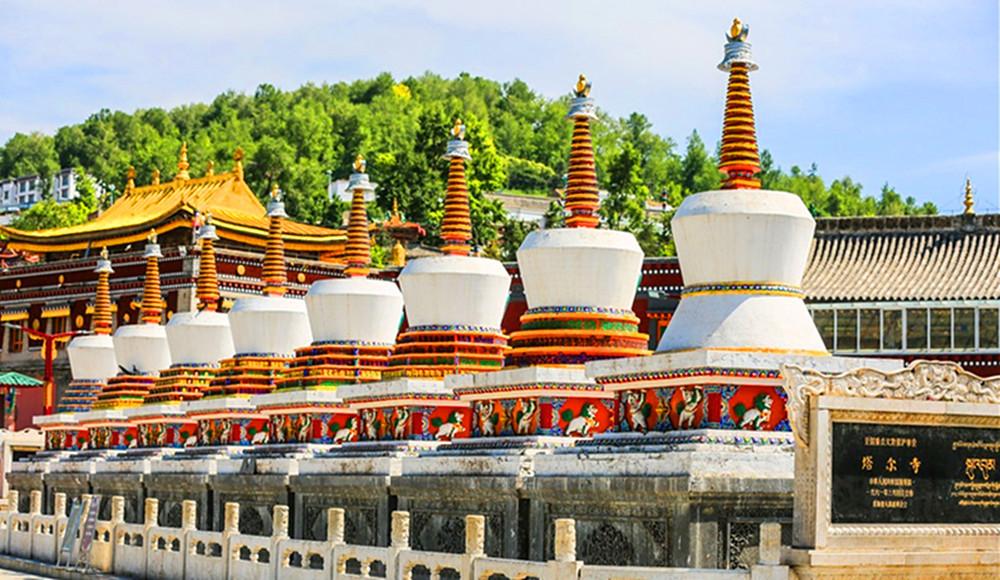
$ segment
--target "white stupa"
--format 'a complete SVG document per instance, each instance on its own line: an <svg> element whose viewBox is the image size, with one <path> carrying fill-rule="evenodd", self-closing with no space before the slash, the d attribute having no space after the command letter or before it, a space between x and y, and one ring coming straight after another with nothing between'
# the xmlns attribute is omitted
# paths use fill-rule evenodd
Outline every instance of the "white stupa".
<svg viewBox="0 0 1000 580"><path fill-rule="evenodd" d="M219 299L214 249L213 244L218 238L215 227L211 222L210 216L206 216L206 222L201 226L198 238L203 244L199 262L199 272L197 292L200 303L196 310L175 313L166 326L166 331L173 365L196 365L217 366L220 360L233 356L235 349L228 315L218 311Z"/></svg>
<svg viewBox="0 0 1000 580"><path fill-rule="evenodd" d="M236 301L229 314L233 342L237 356L249 354L285 357L293 356L296 348L313 342L305 303L301 300L284 297L286 278L280 219L271 219L272 231L276 223L279 230L276 237L273 231L269 237L264 257L263 276L265 287L263 296L241 298ZM266 214L272 218L287 218L280 197L280 192L275 184Z"/></svg>
<svg viewBox="0 0 1000 580"><path fill-rule="evenodd" d="M141 307L141 320L135 324L122 326L114 333L114 345L117 362L123 374L134 375L156 375L162 369L169 367L171 363L170 351L165 329L160 323L163 307L163 301L160 289L158 260L163 256L154 231L150 236L143 256L146 260L146 269Z"/></svg>

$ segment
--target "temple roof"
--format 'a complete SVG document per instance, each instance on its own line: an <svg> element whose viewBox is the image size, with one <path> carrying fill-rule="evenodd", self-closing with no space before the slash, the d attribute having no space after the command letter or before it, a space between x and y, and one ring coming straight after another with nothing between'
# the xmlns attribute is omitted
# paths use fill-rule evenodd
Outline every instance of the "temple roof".
<svg viewBox="0 0 1000 580"><path fill-rule="evenodd" d="M803 283L808 299L813 302L955 300L1000 299L1000 214L979 215L847 218L819 219Z"/></svg>
<svg viewBox="0 0 1000 580"><path fill-rule="evenodd" d="M191 179L180 179L129 189L108 209L88 222L68 227L30 231L4 227L0 229L9 239L9 248L43 253L82 250L89 246L128 244L144 240L151 227L159 234L179 228L192 228L191 217L198 211L211 212L220 238L260 247L266 243L269 222L263 205L235 171ZM320 252L334 250L322 246L333 243L343 243L345 236L343 231L285 220L284 235L287 247L296 250Z"/></svg>

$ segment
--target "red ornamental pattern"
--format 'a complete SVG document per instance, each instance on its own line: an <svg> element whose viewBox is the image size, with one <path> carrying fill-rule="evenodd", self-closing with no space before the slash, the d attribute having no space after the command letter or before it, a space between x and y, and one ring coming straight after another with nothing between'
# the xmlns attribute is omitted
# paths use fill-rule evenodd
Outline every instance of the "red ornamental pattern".
<svg viewBox="0 0 1000 580"><path fill-rule="evenodd" d="M788 430L784 393L780 388L768 386L728 386L710 385L681 387L640 389L623 391L619 394L618 430L625 432L667 431L706 428L742 430L775 431Z"/></svg>
<svg viewBox="0 0 1000 580"><path fill-rule="evenodd" d="M475 437L485 437L534 435L545 435L583 437L613 430L615 423L617 401L588 397L568 397L523 396L515 398L478 401L473 404L473 424Z"/></svg>
<svg viewBox="0 0 1000 580"><path fill-rule="evenodd" d="M366 441L391 440L430 440L447 441L471 437L472 425L471 409L463 406L422 406L405 406L364 409L360 410L360 439Z"/></svg>

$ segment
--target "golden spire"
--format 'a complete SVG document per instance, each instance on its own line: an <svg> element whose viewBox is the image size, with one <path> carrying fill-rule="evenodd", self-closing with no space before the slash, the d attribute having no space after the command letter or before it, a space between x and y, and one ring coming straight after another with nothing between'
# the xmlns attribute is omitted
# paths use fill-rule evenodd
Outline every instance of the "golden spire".
<svg viewBox="0 0 1000 580"><path fill-rule="evenodd" d="M151 185L160 185L161 176L159 168L154 168L152 172L152 176Z"/></svg>
<svg viewBox="0 0 1000 580"><path fill-rule="evenodd" d="M162 318L163 304L158 259L162 256L157 240L157 232L152 228L148 237L144 255L146 259L146 267L141 305L141 322L152 324L159 324Z"/></svg>
<svg viewBox="0 0 1000 580"><path fill-rule="evenodd" d="M207 165L205 175L208 176L214 176L215 173L214 168L214 161L210 160L207 163Z"/></svg>
<svg viewBox="0 0 1000 580"><path fill-rule="evenodd" d="M111 335L112 329L112 319L109 277L113 272L106 245L102 250L95 271L98 275L95 305L93 317L93 330L95 334Z"/></svg>
<svg viewBox="0 0 1000 580"><path fill-rule="evenodd" d="M444 202L444 214L441 225L442 250L445 254L467 256L470 252L470 243L472 235L468 190L465 173L465 161L471 158L468 151L468 143L464 142L465 126L457 118L451 132L453 139L449 143L445 157L450 160L446 194Z"/></svg>
<svg viewBox="0 0 1000 580"><path fill-rule="evenodd" d="M364 196L366 192L372 187L364 173L367 164L362 156L358 155L355 160L353 166L355 174L351 176L351 181L349 187L352 187L352 204L349 216L347 239L345 255L347 266L345 274L351 277L365 277L370 273L371 251L369 229Z"/></svg>
<svg viewBox="0 0 1000 580"><path fill-rule="evenodd" d="M392 209L391 216L394 220L398 221L402 220L399 212L398 201L398 197L393 195L393 204Z"/></svg>
<svg viewBox="0 0 1000 580"><path fill-rule="evenodd" d="M566 219L566 227L577 227L594 228L600 223L597 211L599 206L599 195L593 146L589 122L594 116L593 102L589 97L592 83L581 73L574 88L575 99L567 116L573 119L574 124L565 197L565 208L570 214Z"/></svg>
<svg viewBox="0 0 1000 580"><path fill-rule="evenodd" d="M281 193L276 181L271 188L271 201L268 205L269 230L263 263L262 279L264 283L263 293L268 296L280 297L286 293L287 273L284 254L283 231L283 223L282 218L286 216L281 198Z"/></svg>
<svg viewBox="0 0 1000 580"><path fill-rule="evenodd" d="M965 184L964 211L964 215L974 215L974 201L973 190L970 178L967 178Z"/></svg>
<svg viewBox="0 0 1000 580"><path fill-rule="evenodd" d="M186 180L190 179L190 174L188 170L190 166L188 162L187 147L187 143L183 141L180 151L179 160L177 164L178 170L174 180Z"/></svg>
<svg viewBox="0 0 1000 580"><path fill-rule="evenodd" d="M760 189L760 180L756 177L761 171L752 101L750 91L749 72L758 68L750 59L750 47L746 40L750 28L735 18L727 36L726 55L719 68L729 73L724 123L720 154L719 169L724 177L723 189Z"/></svg>
<svg viewBox="0 0 1000 580"><path fill-rule="evenodd" d="M127 180L124 192L125 196L130 193L134 190L135 184L135 178L136 172L134 166L129 166L127 173Z"/></svg>
<svg viewBox="0 0 1000 580"><path fill-rule="evenodd" d="M198 238L201 246L199 262L199 272L196 287L196 293L199 300L198 306L199 310L217 311L220 298L218 283L216 259L214 247L214 240L218 239L214 226L211 222L211 213L204 213L203 221Z"/></svg>
<svg viewBox="0 0 1000 580"><path fill-rule="evenodd" d="M243 181L244 177L243 164L244 152L241 147L237 147L234 153L233 158L234 162L233 167L233 171L238 181Z"/></svg>

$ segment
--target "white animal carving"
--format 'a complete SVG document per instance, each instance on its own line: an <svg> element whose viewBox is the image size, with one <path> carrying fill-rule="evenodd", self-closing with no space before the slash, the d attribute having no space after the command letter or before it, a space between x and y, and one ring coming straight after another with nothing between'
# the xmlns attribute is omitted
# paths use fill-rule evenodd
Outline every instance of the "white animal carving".
<svg viewBox="0 0 1000 580"><path fill-rule="evenodd" d="M192 447L196 446L198 442L198 438L193 435L188 437L184 443L184 447Z"/></svg>
<svg viewBox="0 0 1000 580"><path fill-rule="evenodd" d="M255 433L251 441L251 444L255 445L268 443L269 435L268 431L265 428Z"/></svg>
<svg viewBox="0 0 1000 580"><path fill-rule="evenodd" d="M457 412L451 414L448 421L441 426L436 434L436 439L441 440L451 440L459 434L465 431L465 429Z"/></svg>
<svg viewBox="0 0 1000 580"><path fill-rule="evenodd" d="M338 429L333 438L333 443L338 444L354 440L356 436L357 432L354 418L348 418L345 424L345 427Z"/></svg>
<svg viewBox="0 0 1000 580"><path fill-rule="evenodd" d="M757 430L764 426L770 419L772 403L772 397L766 394L762 394L762 409L756 406L752 407L745 412L740 419L739 427L742 429L750 429Z"/></svg>
<svg viewBox="0 0 1000 580"><path fill-rule="evenodd" d="M596 406L590 403L585 403L581 409L580 415L571 420L566 429L566 435L573 436L584 436L589 435L592 429L596 427L598 423L596 420L597 410Z"/></svg>

